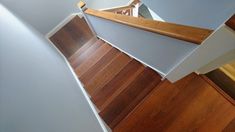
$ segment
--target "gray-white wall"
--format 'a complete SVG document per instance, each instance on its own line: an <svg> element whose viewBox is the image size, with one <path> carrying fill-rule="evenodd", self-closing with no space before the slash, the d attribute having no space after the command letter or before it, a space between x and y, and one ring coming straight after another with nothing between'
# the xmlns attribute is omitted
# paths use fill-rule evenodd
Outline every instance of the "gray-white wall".
<svg viewBox="0 0 235 132"><path fill-rule="evenodd" d="M128 5L129 1L130 2L134 0L84 0L89 8L96 9L107 9L117 7Z"/></svg>
<svg viewBox="0 0 235 132"><path fill-rule="evenodd" d="M26 22L33 26L34 28L44 35L45 35L55 27L67 17L73 13L75 13L79 12L78 8L76 6L79 0L0 0L0 2L4 5L15 14L17 15ZM100 0L85 0L85 1L90 8L99 9L103 8L107 8L119 6L127 4L129 0L117 0L113 1L109 0L110 1Z"/></svg>
<svg viewBox="0 0 235 132"><path fill-rule="evenodd" d="M201 27L213 29L216 29L220 25L233 14L235 13L235 0L142 0L143 4L144 3L157 14L164 20L168 22L170 22Z"/></svg>
<svg viewBox="0 0 235 132"><path fill-rule="evenodd" d="M45 35L51 30L64 19L72 13L78 12L78 9L76 8L76 4L78 0L19 0L0 0L0 2L4 5L15 14L31 25L41 33Z"/></svg>
<svg viewBox="0 0 235 132"><path fill-rule="evenodd" d="M143 62L157 71L161 74L165 75L177 64L186 56L194 50L198 45L191 43L162 35L157 34L140 29L128 26L124 24L117 23L112 21L96 17L90 15L86 15L90 23L94 29L98 36L108 41L114 46L118 48L139 60L139 61ZM105 24L105 29L104 27Z"/></svg>
<svg viewBox="0 0 235 132"><path fill-rule="evenodd" d="M102 132L101 126L98 122L81 89L63 57L57 52L53 46L45 41L42 36L28 28L11 14L0 4L0 132Z"/></svg>

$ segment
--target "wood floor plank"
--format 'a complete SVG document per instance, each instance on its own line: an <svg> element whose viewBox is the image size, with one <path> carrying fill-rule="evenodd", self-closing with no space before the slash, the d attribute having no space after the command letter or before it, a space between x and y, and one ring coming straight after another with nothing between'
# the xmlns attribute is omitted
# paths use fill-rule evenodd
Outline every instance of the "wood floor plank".
<svg viewBox="0 0 235 132"><path fill-rule="evenodd" d="M95 92L101 88L106 84L122 70L122 69L133 59L123 53L118 56L108 65L95 75L95 77L86 84L84 84L86 89L87 89L88 93L92 96Z"/></svg>
<svg viewBox="0 0 235 132"><path fill-rule="evenodd" d="M78 76L79 77L88 70L100 60L105 54L109 52L112 48L111 46L107 44L103 44L102 46L95 51L94 52L91 56L87 57L87 59L79 66L75 69L75 71Z"/></svg>
<svg viewBox="0 0 235 132"><path fill-rule="evenodd" d="M107 84L93 95L92 100L99 110L101 111L115 98L139 75L144 69L145 67L140 63L135 60L132 60L126 67L125 66L121 72L116 76Z"/></svg>
<svg viewBox="0 0 235 132"><path fill-rule="evenodd" d="M77 56L77 58L72 62L71 63L72 67L76 69L79 65L83 63L87 58L88 57L92 55L96 50L104 44L104 41L100 40L99 40L95 42L96 43L91 46L79 56Z"/></svg>
<svg viewBox="0 0 235 132"><path fill-rule="evenodd" d="M235 106L223 97L212 84L194 73L173 84L166 80L162 81L158 73L155 72L149 68L144 66L135 60L129 57L115 48L108 45L103 41L92 35L91 31L83 18L82 19L77 16L75 18L50 38L58 48L69 60L76 73L86 89L91 94L91 99L101 112L99 114L114 132L188 132L195 131L202 132L206 132L210 131L215 132L235 132ZM218 76L217 80L222 80Z"/></svg>
<svg viewBox="0 0 235 132"><path fill-rule="evenodd" d="M123 120L115 127L114 132L141 132L146 131L150 132L163 131L161 132L170 131L180 132L185 131L198 131L202 132L213 131L222 131L225 126L234 118L235 114L235 110L234 106L219 94L213 87L206 83L203 79L196 75L191 75L187 77L174 84L173 84L166 80L160 85L152 91L150 95L133 111ZM223 115L226 113L227 115Z"/></svg>
<svg viewBox="0 0 235 132"><path fill-rule="evenodd" d="M155 72L149 68L145 68L145 69L126 89L120 93L117 98L112 101L104 110L100 112L100 115L103 119L109 126L109 127L113 128L123 119L127 116L129 112L131 112L146 95L148 95L149 91L150 93L154 87L160 83L161 79L161 77Z"/></svg>
<svg viewBox="0 0 235 132"><path fill-rule="evenodd" d="M75 40L74 40L70 37L68 32L66 30L62 29L62 30L59 31L61 32L58 32L52 37L50 39L55 46L62 52L64 56L68 58L69 57L75 52L77 52L75 51L81 47L81 45L80 44L76 45L74 44L76 43ZM65 41L62 39L60 38L63 38L59 36L62 36L67 39ZM67 45L63 44L66 43L67 43Z"/></svg>
<svg viewBox="0 0 235 132"><path fill-rule="evenodd" d="M78 78L84 83L82 84L86 84L92 79L93 79L94 76L105 67L106 67L106 65L110 64L114 59L115 58L122 53L115 48L112 48L109 52L102 57L96 64L89 68L89 70L88 70Z"/></svg>
<svg viewBox="0 0 235 132"><path fill-rule="evenodd" d="M81 18L77 16L76 15L73 19L62 28L49 38L59 50L63 53L65 57L69 58L70 57L84 44L88 41L94 36L84 18Z"/></svg>
<svg viewBox="0 0 235 132"><path fill-rule="evenodd" d="M84 52L91 46L94 44L96 43L94 42L98 41L98 38L97 37L94 37L92 38L81 47L69 58L69 62L71 62L71 63L76 60L76 58L82 54Z"/></svg>
<svg viewBox="0 0 235 132"><path fill-rule="evenodd" d="M223 131L224 132L234 132L235 130L235 118L231 121L230 122L225 128Z"/></svg>

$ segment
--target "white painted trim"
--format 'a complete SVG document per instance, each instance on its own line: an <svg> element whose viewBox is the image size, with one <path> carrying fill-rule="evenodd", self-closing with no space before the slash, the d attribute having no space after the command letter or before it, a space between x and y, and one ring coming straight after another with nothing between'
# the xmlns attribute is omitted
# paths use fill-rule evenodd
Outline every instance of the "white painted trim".
<svg viewBox="0 0 235 132"><path fill-rule="evenodd" d="M109 8L105 8L99 9L100 11L109 10L117 8L120 8L125 7L130 5L134 0L130 0L126 5L118 6Z"/></svg>
<svg viewBox="0 0 235 132"><path fill-rule="evenodd" d="M78 78L70 64L67 59L57 47L51 42L49 38L46 38L51 45L55 48L60 55L62 57L69 68L78 85L81 89L81 90L89 105L93 112L101 127L103 131L104 132L109 132L109 130L107 130L111 128L108 128L107 127L104 123L104 122L101 118L96 110L96 108L95 108L93 103L91 101L88 94L87 93L82 84Z"/></svg>
<svg viewBox="0 0 235 132"><path fill-rule="evenodd" d="M227 53L232 50L235 49L234 40L235 32L228 28L226 25L223 24L215 31L200 45L183 59L176 65L167 73L166 78L172 82L174 82L191 73L192 72L194 72L204 66L211 62L220 56Z"/></svg>
<svg viewBox="0 0 235 132"><path fill-rule="evenodd" d="M227 53L220 56L206 65L202 67L195 72L198 74L205 74L224 65L229 63L235 60L235 49L231 51L230 51Z"/></svg>
<svg viewBox="0 0 235 132"><path fill-rule="evenodd" d="M149 67L159 73L162 77L163 79L166 75L166 74L155 68L151 66L139 59L135 57L121 49L110 42L101 37L97 35L97 37L101 39L106 42L106 43L111 45L112 46L116 48L122 52L126 54L132 58L133 58L138 61L144 65Z"/></svg>
<svg viewBox="0 0 235 132"><path fill-rule="evenodd" d="M52 36L57 32L64 26L69 22L70 22L77 14L80 18L82 14L80 13L74 13L70 15L63 20L55 27L49 32L46 34L46 38L50 38Z"/></svg>

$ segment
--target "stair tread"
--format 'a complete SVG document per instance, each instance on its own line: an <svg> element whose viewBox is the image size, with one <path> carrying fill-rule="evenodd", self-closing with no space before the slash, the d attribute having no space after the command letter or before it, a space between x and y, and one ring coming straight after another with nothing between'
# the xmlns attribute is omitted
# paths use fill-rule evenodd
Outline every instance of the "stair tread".
<svg viewBox="0 0 235 132"><path fill-rule="evenodd" d="M88 70L100 60L105 54L109 52L112 48L111 46L107 44L104 44L95 51L94 52L91 56L87 57L85 61L79 66L75 69L75 71L79 78L82 74L83 74Z"/></svg>
<svg viewBox="0 0 235 132"><path fill-rule="evenodd" d="M85 51L92 45L97 41L98 41L97 37L94 37L92 38L81 47L69 58L69 61L72 62Z"/></svg>
<svg viewBox="0 0 235 132"><path fill-rule="evenodd" d="M123 91L103 110L99 113L100 115L106 123L107 124L108 124L110 128L114 128L118 123L134 109L147 94L152 91L152 89L156 87L161 81L161 77L154 71L149 68L145 68L143 72Z"/></svg>
<svg viewBox="0 0 235 132"><path fill-rule="evenodd" d="M86 60L88 56L92 55L94 52L95 51L104 44L104 41L103 41L99 39L100 40L98 40L93 44L86 50L81 54L78 56L76 58L73 62L71 62L72 67L75 68L77 67Z"/></svg>
<svg viewBox="0 0 235 132"><path fill-rule="evenodd" d="M119 51L115 48L113 48L107 53L99 60L98 61L96 64L91 67L78 78L85 84L87 84L94 76L94 75L102 69L111 62L112 62L112 61L116 56L120 55L120 51Z"/></svg>
<svg viewBox="0 0 235 132"><path fill-rule="evenodd" d="M127 65L132 59L130 57L123 53L122 53L114 59L110 64L105 67L100 71L86 84L85 83L85 87L90 95L92 96L96 90L100 89L102 87L106 84Z"/></svg>
<svg viewBox="0 0 235 132"><path fill-rule="evenodd" d="M75 15L73 19L65 25L49 38L54 44L63 54L66 58L69 58L88 41L94 37L93 33L92 32L89 27L84 18L85 17L81 18L79 16Z"/></svg>
<svg viewBox="0 0 235 132"><path fill-rule="evenodd" d="M144 69L144 66L140 63L134 60L132 60L129 64L122 69L122 71L121 71L107 84L93 95L92 100L99 110L103 110L103 108L109 104L114 98L118 96L118 94L130 84Z"/></svg>

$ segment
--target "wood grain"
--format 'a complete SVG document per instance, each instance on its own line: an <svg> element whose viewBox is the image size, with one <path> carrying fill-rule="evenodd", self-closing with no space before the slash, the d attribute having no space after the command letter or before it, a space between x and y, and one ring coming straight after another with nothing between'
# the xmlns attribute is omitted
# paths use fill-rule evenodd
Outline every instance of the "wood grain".
<svg viewBox="0 0 235 132"><path fill-rule="evenodd" d="M72 20L57 32L49 38L58 49L63 53L65 57L69 58L72 55L88 41L93 37L93 35L86 22L84 18L81 18L77 16L75 16ZM64 39L65 38L67 39Z"/></svg>
<svg viewBox="0 0 235 132"><path fill-rule="evenodd" d="M231 121L235 116L235 107L229 102L225 99L211 86L204 81L201 77L194 74L192 74L174 84L173 84L166 80L160 85L152 91L150 95L144 99L144 101L123 120L114 128L114 132L144 132L142 131L153 132L159 131L163 132L168 131L166 132L198 131L203 132L214 131L218 132L223 130Z"/></svg>
<svg viewBox="0 0 235 132"><path fill-rule="evenodd" d="M88 92L91 96L98 90L105 85L115 76L132 60L131 58L123 53L118 56L108 65L96 74L93 79L88 82L85 86Z"/></svg>
<svg viewBox="0 0 235 132"><path fill-rule="evenodd" d="M204 77L211 85L215 87L218 91L219 92L226 98L235 105L235 82L222 71L219 69L215 69L217 70L214 70L206 74L206 77Z"/></svg>
<svg viewBox="0 0 235 132"><path fill-rule="evenodd" d="M115 58L121 54L120 51L116 50L118 49L112 48L109 52L100 59L96 64L89 68L89 70L87 70L84 74L80 75L77 76L80 76L80 80L85 84L86 84L92 79L93 79L94 76L105 67L111 63Z"/></svg>
<svg viewBox="0 0 235 132"><path fill-rule="evenodd" d="M235 30L235 13L225 24L234 30Z"/></svg>
<svg viewBox="0 0 235 132"><path fill-rule="evenodd" d="M178 132L193 131L206 132L210 131L214 132L218 132L222 131L227 132L235 132L235 106L222 94L214 86L202 77L195 74L190 75L173 84L166 80L162 81L158 73L145 66L116 49L105 43L103 41L93 37L94 40L89 40L78 49L69 59L70 62L74 69L81 69L77 74L79 78L84 85L84 88L89 91L88 85L92 86L94 89L91 99L101 112L100 113L101 116L108 125L112 128L114 132L166 132ZM72 41L67 34L63 33L60 37L61 45L62 50L68 48L66 43ZM78 40L83 42L84 38L73 38L82 40ZM76 33L76 26L73 26L74 30L73 33ZM72 37L79 37L75 35Z"/></svg>
<svg viewBox="0 0 235 132"><path fill-rule="evenodd" d="M99 110L101 110L101 111L115 98L137 77L142 71L143 73L144 66L140 63L134 60L132 60L127 66L123 68L123 70L119 72L117 76L116 76L108 83L93 95L92 100L95 103Z"/></svg>
<svg viewBox="0 0 235 132"><path fill-rule="evenodd" d="M97 41L92 45L85 51L80 55L75 58L77 59L73 59L75 60L71 62L72 67L76 68L77 67L81 64L82 64L82 62L86 60L86 57L94 53L94 51L95 51L104 44L104 41L100 40Z"/></svg>
<svg viewBox="0 0 235 132"><path fill-rule="evenodd" d="M81 47L70 57L67 59L71 62L72 62L76 60L78 56L79 56L84 52L98 40L97 37L94 37L92 38ZM67 39L68 38L63 36L63 39Z"/></svg>
<svg viewBox="0 0 235 132"><path fill-rule="evenodd" d="M112 12L99 11L91 9L88 9L84 11L86 14L95 16L101 18L113 21L119 23L124 24L130 26L148 31L166 36L185 41L191 42L197 44L201 44L212 32L212 30L194 27L176 24L164 22L157 21L140 18L133 17L122 15L111 13Z"/></svg>
<svg viewBox="0 0 235 132"><path fill-rule="evenodd" d="M80 77L82 75L94 65L107 53L113 48L110 45L106 44L105 44L103 45L95 51L94 52L93 54L88 57L87 58L80 66L76 67L75 71L78 76Z"/></svg>
<svg viewBox="0 0 235 132"><path fill-rule="evenodd" d="M109 127L113 128L123 119L127 116L129 112L131 112L140 101L158 84L160 83L161 79L159 75L149 68L146 68L131 84L127 86L127 88L118 95L105 109L100 112L100 115Z"/></svg>

